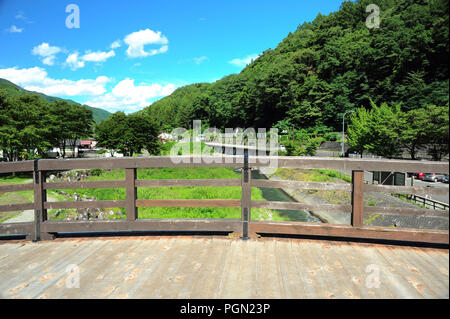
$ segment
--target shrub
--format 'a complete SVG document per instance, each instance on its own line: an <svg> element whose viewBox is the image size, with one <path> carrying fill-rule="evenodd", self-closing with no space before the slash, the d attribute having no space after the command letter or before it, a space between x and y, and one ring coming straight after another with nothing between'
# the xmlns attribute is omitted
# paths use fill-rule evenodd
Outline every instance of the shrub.
<svg viewBox="0 0 450 319"><path fill-rule="evenodd" d="M89 175L98 176L102 175L103 171L102 169L96 168L95 169L91 169L89 173L91 174Z"/></svg>

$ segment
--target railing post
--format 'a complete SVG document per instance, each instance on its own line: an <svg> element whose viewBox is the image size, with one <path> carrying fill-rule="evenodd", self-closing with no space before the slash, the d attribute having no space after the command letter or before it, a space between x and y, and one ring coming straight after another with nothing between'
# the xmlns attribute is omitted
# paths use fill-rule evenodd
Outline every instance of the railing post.
<svg viewBox="0 0 450 319"><path fill-rule="evenodd" d="M38 160L34 160L33 174L34 194L34 227L31 236L31 241L39 241L45 239L53 239L53 235L47 234L50 236L42 236L44 235L41 231L41 224L47 220L47 211L44 207L44 203L47 200L46 191L43 187L45 181L46 175L45 171L38 171Z"/></svg>
<svg viewBox="0 0 450 319"><path fill-rule="evenodd" d="M135 184L136 178L136 168L127 168L126 171L126 210L127 220L129 221L133 221L137 219L138 217L138 213L136 205L137 193L136 182Z"/></svg>
<svg viewBox="0 0 450 319"><path fill-rule="evenodd" d="M363 219L364 215L363 206L364 206L363 201L363 195L364 175L364 171L352 171L352 227L363 227Z"/></svg>
<svg viewBox="0 0 450 319"><path fill-rule="evenodd" d="M249 240L248 231L248 225L251 218L251 171L248 164L248 153L244 153L244 166L242 169L242 175L241 179L242 183L242 187L241 210L241 216L243 227L243 234L241 239L245 240Z"/></svg>

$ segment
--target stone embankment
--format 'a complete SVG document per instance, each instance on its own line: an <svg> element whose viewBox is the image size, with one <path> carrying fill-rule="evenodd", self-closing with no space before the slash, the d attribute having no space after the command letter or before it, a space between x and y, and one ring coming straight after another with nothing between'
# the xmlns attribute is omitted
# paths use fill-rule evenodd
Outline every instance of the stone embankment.
<svg viewBox="0 0 450 319"><path fill-rule="evenodd" d="M66 217L63 219L69 221L78 220L82 221L89 220L99 220L119 218L125 214L122 211L117 209L87 208L81 208L79 209L58 209L55 213L49 214L50 218L58 218L62 213ZM91 175L93 175L91 171L87 170L74 170L70 171L60 172L55 175L51 175L47 178L47 182L73 182L85 180ZM57 190L56 193L62 196L65 201L96 201L98 198L81 195L76 193L70 194L61 190Z"/></svg>
<svg viewBox="0 0 450 319"><path fill-rule="evenodd" d="M396 227L449 230L449 218L436 216L415 216L395 215L379 213L373 214L365 214L364 222L366 225L387 227ZM336 196L333 198L333 202L330 202L330 197L322 195L325 191L311 192L307 190L287 188L281 189L296 201L307 204L335 204L350 205L351 201L349 196L343 197L339 197L339 192L336 192ZM364 193L364 206L387 207L421 208L413 204L389 194L381 193ZM308 212L326 223L335 224L351 224L351 214L347 213L324 210L316 210ZM261 172L269 180L283 180L285 179L275 174L269 176ZM335 183L347 183L336 178Z"/></svg>

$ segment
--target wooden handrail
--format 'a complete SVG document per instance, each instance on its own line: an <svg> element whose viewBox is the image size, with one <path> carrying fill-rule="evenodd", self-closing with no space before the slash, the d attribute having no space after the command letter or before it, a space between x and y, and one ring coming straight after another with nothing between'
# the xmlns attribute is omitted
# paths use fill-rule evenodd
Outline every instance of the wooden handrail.
<svg viewBox="0 0 450 319"><path fill-rule="evenodd" d="M444 243L448 244L448 230L428 230L396 229L381 227L368 227L363 224L364 212L403 215L448 217L448 211L436 212L423 209L376 207L363 207L363 192L380 192L421 195L426 194L446 194L448 190L438 188L374 185L364 184L363 170L396 171L448 173L450 164L442 162L333 158L301 157L261 157L249 158L247 164L242 156L224 156L222 162L218 164L216 156L200 157L177 157L177 164L168 157L128 158L45 160L0 163L0 173L22 172L29 171L33 172L33 184L0 186L0 192L9 192L23 190L34 190L34 203L0 205L0 212L30 209L35 210L35 219L34 223L0 224L0 233L7 234L27 233L31 239L36 240L52 238L52 233L58 232L142 230L154 230L189 231L198 230L242 232L245 239L253 233L274 233L337 236ZM259 201L251 200L251 187L292 188L347 191L351 193L352 205L308 204L293 202ZM270 166L275 160L279 168L314 168L352 170L352 184L291 181L251 180L250 170ZM351 225L314 224L297 222L257 222L251 220L251 208L327 210L331 212L344 212L351 213ZM242 196L240 200L171 199L167 200L145 200L137 198L137 188L142 187L225 187L242 187ZM230 219L220 220L199 219L189 220L146 220L138 219L138 207L241 207L241 220ZM227 167L240 168L243 172L241 179L168 179L164 180L138 179L136 169L151 167ZM125 207L127 212L126 220L87 221L69 222L47 220L47 209L82 208L111 208L114 207ZM126 188L126 200L59 202L48 202L46 196L47 189L75 189L77 188ZM55 171L92 168L115 169L125 169L125 180L104 181L46 182L45 178L48 171Z"/></svg>

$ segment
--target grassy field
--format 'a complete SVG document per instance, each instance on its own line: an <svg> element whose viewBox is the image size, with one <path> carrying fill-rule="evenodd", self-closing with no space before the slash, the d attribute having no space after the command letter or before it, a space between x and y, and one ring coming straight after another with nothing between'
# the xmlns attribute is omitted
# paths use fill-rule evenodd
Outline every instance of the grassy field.
<svg viewBox="0 0 450 319"><path fill-rule="evenodd" d="M0 193L0 205L28 203L33 201L33 195L32 191L19 191L17 192ZM0 186L12 185L19 184L30 183L32 182L31 175L20 174L15 176L6 176L0 177ZM12 212L0 212L0 223L2 223L8 219L16 216L20 214L20 211L16 211Z"/></svg>
<svg viewBox="0 0 450 319"><path fill-rule="evenodd" d="M274 174L286 180L291 180L315 182L342 183L351 183L351 177L334 170L318 169L300 169L280 168ZM307 190L308 194L315 195L325 200L331 204L348 204L351 200L349 192L332 190L328 191L320 190Z"/></svg>
<svg viewBox="0 0 450 319"><path fill-rule="evenodd" d="M151 188L138 188L138 199L241 199L241 187L153 187ZM138 217L144 219L153 218L157 219L164 218L240 218L241 211L239 207L215 208L204 207L200 208L180 207L147 207L143 208L138 208ZM240 174L229 168L208 168L198 167L196 168L163 168L137 169L137 179L240 179ZM94 197L100 200L124 200L126 197L125 188L111 188L109 189L73 189L64 191L72 195L76 193L81 196ZM254 219L288 220L289 218L272 210L264 209L252 209L252 215ZM124 170L115 169L104 172L99 176L89 176L87 181L114 180L120 180L125 178L125 174ZM264 200L261 190L257 188L252 188L252 200ZM122 216L112 216L112 218L125 218L126 209L122 208L118 208L125 214ZM66 215L60 214L56 219L64 219ZM110 209L116 212L117 209Z"/></svg>

